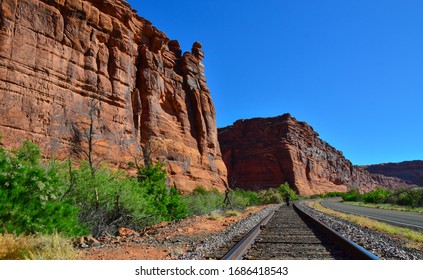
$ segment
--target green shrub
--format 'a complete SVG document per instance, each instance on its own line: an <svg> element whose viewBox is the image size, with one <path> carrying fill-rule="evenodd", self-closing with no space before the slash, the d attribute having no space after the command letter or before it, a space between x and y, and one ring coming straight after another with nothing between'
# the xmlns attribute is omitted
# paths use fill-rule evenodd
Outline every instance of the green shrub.
<svg viewBox="0 0 423 280"><path fill-rule="evenodd" d="M389 203L396 204L404 206L417 207L422 207L423 205L423 189L421 188L416 188L412 189L404 189L396 190L394 193L389 196L388 201Z"/></svg>
<svg viewBox="0 0 423 280"><path fill-rule="evenodd" d="M384 203L386 202L388 197L391 193L391 191L380 188L382 187L377 187L376 189L370 192L361 195L360 200L366 203Z"/></svg>
<svg viewBox="0 0 423 280"><path fill-rule="evenodd" d="M67 196L72 199L81 210L79 218L85 224L89 226L91 233L95 236L99 236L107 232L112 233L121 227L125 227L136 228L148 226L163 221L169 221L186 217L187 213L186 205L182 202L178 191L174 188L168 188L166 184L166 174L161 163L154 166L142 167L138 172L137 179L129 177L119 171L113 170L104 166L97 169L93 177L88 162L81 162L79 169L73 169L68 178L72 177L74 182L72 188L68 191Z"/></svg>
<svg viewBox="0 0 423 280"><path fill-rule="evenodd" d="M342 195L343 202L344 201L360 201L360 194L358 189L354 188L347 192Z"/></svg>
<svg viewBox="0 0 423 280"><path fill-rule="evenodd" d="M192 193L187 195L183 196L183 202L187 205L188 213L191 215L203 215L211 212L215 210L223 210L225 207L224 203L225 195L214 189L209 191L202 187L197 187Z"/></svg>
<svg viewBox="0 0 423 280"><path fill-rule="evenodd" d="M167 206L167 219L171 221L173 220L177 220L185 218L188 214L188 210L187 206L183 201L181 196L175 187L170 188L169 199Z"/></svg>
<svg viewBox="0 0 423 280"><path fill-rule="evenodd" d="M209 192L202 186L198 186L193 190L192 194L195 195L207 195Z"/></svg>
<svg viewBox="0 0 423 280"><path fill-rule="evenodd" d="M325 194L324 194L319 197L324 198L329 198L336 197L340 197L344 194L340 192L330 192Z"/></svg>
<svg viewBox="0 0 423 280"><path fill-rule="evenodd" d="M194 189L192 193L187 195L183 196L183 200L186 204L190 215L201 215L208 214L214 211L237 210L242 210L249 206L261 204L260 198L258 193L253 191L237 189L235 190L229 190L225 193L220 193L217 189L207 190L201 186Z"/></svg>
<svg viewBox="0 0 423 280"><path fill-rule="evenodd" d="M138 172L138 179L140 188L146 192L148 200L152 206L153 212L158 216L160 220L169 221L177 219L181 219L187 216L187 209L178 192L175 188L169 188L166 184L166 171L163 164L157 163L154 165L148 165L139 169Z"/></svg>
<svg viewBox="0 0 423 280"><path fill-rule="evenodd" d="M231 217L236 217L240 215L240 213L236 211L232 210L227 210L224 214L224 216L228 218Z"/></svg>
<svg viewBox="0 0 423 280"><path fill-rule="evenodd" d="M283 202L285 200L284 199L279 191L273 188L269 188L271 189L263 190L259 191L259 197L261 204L278 204Z"/></svg>
<svg viewBox="0 0 423 280"><path fill-rule="evenodd" d="M366 203L383 204L381 203L398 204L396 205L415 207L423 206L423 188L405 189L401 189L393 191L384 189L377 187L376 189L367 193L360 194L357 189L350 190L349 192L343 194L342 197L344 201L361 201Z"/></svg>
<svg viewBox="0 0 423 280"><path fill-rule="evenodd" d="M72 178L73 183L67 193L66 198L71 199L80 210L79 220L89 227L91 233L95 236L103 235L106 232L113 233L120 227L129 227L137 225L139 221L143 220L145 212L148 211L148 203L144 195L138 186L137 180L129 178L120 172L103 166L97 169L93 177L88 162L84 161L80 163L80 167L71 171L68 179ZM150 219L146 218L144 222L148 223Z"/></svg>
<svg viewBox="0 0 423 280"><path fill-rule="evenodd" d="M299 198L295 192L296 191L292 190L287 182L283 183L285 184L280 185L277 189L277 190L283 198L286 197L287 193L290 197L290 200L297 200Z"/></svg>
<svg viewBox="0 0 423 280"><path fill-rule="evenodd" d="M240 209L240 210L244 209L249 206L258 205L260 204L259 196L256 192L247 190L243 190L237 189L238 190L230 191L229 194L229 199L230 203L227 208L234 209Z"/></svg>
<svg viewBox="0 0 423 280"><path fill-rule="evenodd" d="M20 234L29 234L38 233L51 234L55 232L59 232L65 235L74 236L85 232L78 222L78 209L72 205L70 201L62 198L65 182L59 177L59 173L60 166L54 161L49 162L48 166L43 166L40 161L41 157L41 151L37 145L26 140L19 149L9 152L0 148L0 233L6 232Z"/></svg>

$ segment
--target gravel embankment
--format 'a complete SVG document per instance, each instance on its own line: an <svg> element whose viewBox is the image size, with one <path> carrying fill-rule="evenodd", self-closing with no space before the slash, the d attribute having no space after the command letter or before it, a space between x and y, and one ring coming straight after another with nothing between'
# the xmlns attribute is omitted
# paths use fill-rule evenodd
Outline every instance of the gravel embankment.
<svg viewBox="0 0 423 280"><path fill-rule="evenodd" d="M309 207L303 204L301 204L304 209L323 223L372 253L382 259L389 260L423 260L423 252L419 250L405 247L405 243L402 241L371 229L365 228L340 218L325 214Z"/></svg>

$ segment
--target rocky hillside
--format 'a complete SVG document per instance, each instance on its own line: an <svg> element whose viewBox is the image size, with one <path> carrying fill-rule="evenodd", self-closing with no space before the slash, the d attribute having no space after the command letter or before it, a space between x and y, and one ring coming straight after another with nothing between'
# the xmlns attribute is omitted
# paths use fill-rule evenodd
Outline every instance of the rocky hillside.
<svg viewBox="0 0 423 280"><path fill-rule="evenodd" d="M397 177L410 182L419 186L423 186L423 160L416 160L414 161L407 161L396 163L387 163L365 166L363 167L371 173L376 175L381 174L387 176Z"/></svg>
<svg viewBox="0 0 423 280"><path fill-rule="evenodd" d="M226 168L222 160L218 142L214 108L204 74L203 55L201 43L194 43L191 52L182 53L178 42L170 39L147 20L139 16L123 0L1 0L0 5L0 132L3 136L1 144L10 147L17 145L25 139L30 139L40 144L48 156L57 155L65 157L71 148L77 144L82 148L88 131L92 131L96 153L111 162L122 165L134 159L161 160L165 162L168 170L170 183L182 191L188 192L198 185L224 190L226 186Z"/></svg>
<svg viewBox="0 0 423 280"><path fill-rule="evenodd" d="M370 190L380 185L390 188L407 187L407 183L397 178L390 178L378 175L378 179L373 178L364 168L355 166L343 156L342 152L337 150L319 138L317 133L307 123L298 121L288 114L272 118L258 118L237 121L231 126L219 129L219 139L224 161L228 169L228 180L231 186L252 189L275 187L282 183L287 182L302 195L309 195L335 191L345 191L352 187L357 187L364 191Z"/></svg>

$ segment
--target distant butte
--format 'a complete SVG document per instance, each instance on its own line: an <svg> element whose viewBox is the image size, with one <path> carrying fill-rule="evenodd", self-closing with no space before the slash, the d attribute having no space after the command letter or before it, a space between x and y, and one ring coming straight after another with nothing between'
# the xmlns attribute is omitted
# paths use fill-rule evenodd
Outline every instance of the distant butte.
<svg viewBox="0 0 423 280"><path fill-rule="evenodd" d="M364 166L365 169L371 173L376 174L381 174L387 176L397 177L423 187L423 160L415 160L413 161L407 161L395 163L385 163L372 165Z"/></svg>
<svg viewBox="0 0 423 280"><path fill-rule="evenodd" d="M358 188L363 191L367 191L379 186L390 188L411 187L408 183L397 178L391 178L383 176L373 176L363 168L355 166L343 156L342 152L337 150L319 138L317 133L307 123L298 121L289 114L272 118L257 118L237 121L231 126L219 129L219 140L224 161L228 169L228 180L231 187L235 187L251 189L258 189L276 187L287 181L300 195L310 195L336 191L346 191L352 188Z"/></svg>

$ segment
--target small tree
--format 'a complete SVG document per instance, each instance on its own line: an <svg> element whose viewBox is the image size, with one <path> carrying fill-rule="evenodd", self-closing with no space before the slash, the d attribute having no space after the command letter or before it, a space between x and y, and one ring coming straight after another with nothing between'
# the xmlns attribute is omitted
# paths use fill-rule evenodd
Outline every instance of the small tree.
<svg viewBox="0 0 423 280"><path fill-rule="evenodd" d="M101 164L105 159L104 156L97 153L95 148L104 140L98 137L97 127L100 125L100 118L101 100L92 98L88 101L88 108L87 113L81 114L79 121L73 121L69 124L71 131L72 138L71 136L70 158L74 158L87 161L93 181L95 181L96 172ZM92 186L96 201L96 208L99 208L99 192L97 184L93 184ZM72 164L69 160L70 187L73 187Z"/></svg>

